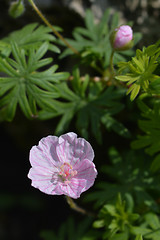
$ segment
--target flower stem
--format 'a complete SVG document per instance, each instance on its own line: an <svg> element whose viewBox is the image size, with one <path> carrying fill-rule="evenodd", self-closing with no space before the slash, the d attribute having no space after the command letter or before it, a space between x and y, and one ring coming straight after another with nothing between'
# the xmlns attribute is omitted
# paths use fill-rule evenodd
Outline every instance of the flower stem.
<svg viewBox="0 0 160 240"><path fill-rule="evenodd" d="M73 200L73 199L67 196L66 197L67 202L72 209L83 214L90 216L94 216L94 214L90 212L89 212L82 208L77 205Z"/></svg>
<svg viewBox="0 0 160 240"><path fill-rule="evenodd" d="M113 49L110 57L110 69L113 76L115 75L115 73L113 61L114 52L115 52Z"/></svg>
<svg viewBox="0 0 160 240"><path fill-rule="evenodd" d="M79 54L80 53L67 42L69 41L66 41L60 33L56 31L56 30L45 17L35 4L33 0L28 0L31 4L34 9L38 15L43 21L53 32L58 38L62 40L65 45L72 50L75 54Z"/></svg>
<svg viewBox="0 0 160 240"><path fill-rule="evenodd" d="M110 71L110 82L113 84L115 84L115 78L114 80L115 75L115 71L113 61L113 59L115 51L113 49L110 57L110 63L109 67Z"/></svg>

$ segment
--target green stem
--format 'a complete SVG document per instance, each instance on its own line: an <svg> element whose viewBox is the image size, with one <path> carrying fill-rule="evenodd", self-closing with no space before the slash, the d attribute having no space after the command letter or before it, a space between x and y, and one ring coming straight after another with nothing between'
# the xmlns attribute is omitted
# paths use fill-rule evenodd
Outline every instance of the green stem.
<svg viewBox="0 0 160 240"><path fill-rule="evenodd" d="M77 205L73 200L73 199L67 196L66 197L67 202L72 209L83 214L90 216L94 216L94 214L89 212L82 208L78 206Z"/></svg>
<svg viewBox="0 0 160 240"><path fill-rule="evenodd" d="M34 9L38 15L43 21L53 32L58 38L62 40L65 45L72 50L75 54L79 54L79 52L68 43L59 32L56 31L56 30L45 17L35 4L33 0L28 0L31 4Z"/></svg>
<svg viewBox="0 0 160 240"><path fill-rule="evenodd" d="M115 75L115 71L113 61L113 59L115 51L113 49L110 57L110 67L109 65L110 73L110 77L109 80L113 83L111 84L115 84L115 78L114 80Z"/></svg>
<svg viewBox="0 0 160 240"><path fill-rule="evenodd" d="M115 52L113 49L111 54L110 61L110 67L111 73L114 77L115 73L113 61L114 52Z"/></svg>
<svg viewBox="0 0 160 240"><path fill-rule="evenodd" d="M95 63L91 63L91 65L90 66L96 70L96 71L102 75L103 75L103 70L102 72L101 68L98 67Z"/></svg>

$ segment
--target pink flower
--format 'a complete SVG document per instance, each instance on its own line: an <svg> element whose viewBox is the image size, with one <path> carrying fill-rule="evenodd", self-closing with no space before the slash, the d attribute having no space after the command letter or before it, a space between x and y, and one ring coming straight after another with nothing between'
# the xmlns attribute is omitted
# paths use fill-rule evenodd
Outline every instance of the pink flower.
<svg viewBox="0 0 160 240"><path fill-rule="evenodd" d="M120 50L118 51L126 50L132 47L133 43L133 32L131 27L127 25L123 25L118 28L116 29L115 30L111 35L111 39L110 37L112 46L114 49L115 50Z"/></svg>
<svg viewBox="0 0 160 240"><path fill-rule="evenodd" d="M97 171L93 162L94 154L93 150L89 142L82 138L77 138L77 134L70 132L59 137L53 136L49 136L42 138L37 146L33 146L30 151L30 162L32 167L29 172L28 176L32 181L32 186L38 189L47 194L56 195L61 195L63 194L75 199L79 197L81 193L89 189L94 183L97 173Z"/></svg>

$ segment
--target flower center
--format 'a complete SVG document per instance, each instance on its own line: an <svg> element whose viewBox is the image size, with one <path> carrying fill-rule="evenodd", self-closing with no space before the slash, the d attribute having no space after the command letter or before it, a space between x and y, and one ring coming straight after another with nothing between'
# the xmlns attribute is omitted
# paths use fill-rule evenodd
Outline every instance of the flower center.
<svg viewBox="0 0 160 240"><path fill-rule="evenodd" d="M77 171L72 169L72 166L68 163L64 163L60 168L59 175L63 181L65 183L69 183L71 178L77 174Z"/></svg>

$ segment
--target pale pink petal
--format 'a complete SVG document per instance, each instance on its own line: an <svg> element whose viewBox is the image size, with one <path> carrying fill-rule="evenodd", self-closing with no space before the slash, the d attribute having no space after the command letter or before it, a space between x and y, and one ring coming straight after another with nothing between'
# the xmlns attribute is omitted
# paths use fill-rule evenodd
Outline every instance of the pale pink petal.
<svg viewBox="0 0 160 240"><path fill-rule="evenodd" d="M57 169L57 162L59 162L59 160L55 150L58 140L58 138L53 136L49 136L45 138L42 138L38 145L39 146L33 146L30 151L30 157L29 155L30 162L33 167L39 168L43 171L46 171L53 172L56 167Z"/></svg>
<svg viewBox="0 0 160 240"><path fill-rule="evenodd" d="M114 47L116 48L120 48L124 46L132 40L133 36L133 32L130 26L126 25L124 25L120 26L117 30L117 32L115 38Z"/></svg>
<svg viewBox="0 0 160 240"><path fill-rule="evenodd" d="M96 177L97 175L97 171L95 167L94 163L86 159L87 160L84 160L77 164L76 165L73 169L77 171L77 175L74 177L77 178L78 180L82 179L86 179L86 183L84 187L83 191L85 191L93 185Z"/></svg>
<svg viewBox="0 0 160 240"><path fill-rule="evenodd" d="M93 150L91 146L85 139L81 138L77 138L76 134L71 132L63 135L61 137L49 136L43 139L39 142L38 146L33 146L30 152L30 162L32 166L27 176L32 180L32 186L40 190L45 193L55 195L59 195L63 194L69 196L73 198L78 198L82 192L86 191L90 187L92 186L96 177L97 172L93 163L94 154Z"/></svg>
<svg viewBox="0 0 160 240"><path fill-rule="evenodd" d="M36 189L37 188L43 192L47 193L48 194L52 194L52 193L56 187L58 182L58 180L59 180L57 175L54 176L50 174L46 175L44 175L37 171L36 169L32 168L31 168L28 174L28 176L32 181L32 187L33 185Z"/></svg>
<svg viewBox="0 0 160 240"><path fill-rule="evenodd" d="M59 161L58 157L56 153L56 147L58 143L58 137L54 136L48 136L46 137L41 139L39 143L38 148L40 148L46 156L50 155L51 156L51 160L52 159L55 161Z"/></svg>
<svg viewBox="0 0 160 240"><path fill-rule="evenodd" d="M78 178L78 180L74 178L69 182L71 183L66 184L62 183L60 187L61 187L61 192L62 190L63 194L75 199L79 197L80 197L80 195L85 185L86 180L82 179L79 180Z"/></svg>
<svg viewBox="0 0 160 240"><path fill-rule="evenodd" d="M63 134L59 139L59 145L57 145L57 154L59 158L62 162L66 161L70 163L73 166L78 162L84 159L89 159L87 160L93 161L94 156L94 152L89 142L82 138L77 138L77 135L73 133Z"/></svg>
<svg viewBox="0 0 160 240"><path fill-rule="evenodd" d="M77 140L77 134L73 133L74 132L71 132L64 134L59 137L59 143L63 143L62 142L66 141L71 144L73 143L76 138Z"/></svg>
<svg viewBox="0 0 160 240"><path fill-rule="evenodd" d="M31 150L30 151L29 159L30 159L31 166L35 168L39 168L39 172L40 171L43 173L47 172L49 173L53 173L53 171L56 171L57 167L56 162L52 159L51 155L46 156L46 155L41 149L36 147L37 146L33 146Z"/></svg>

